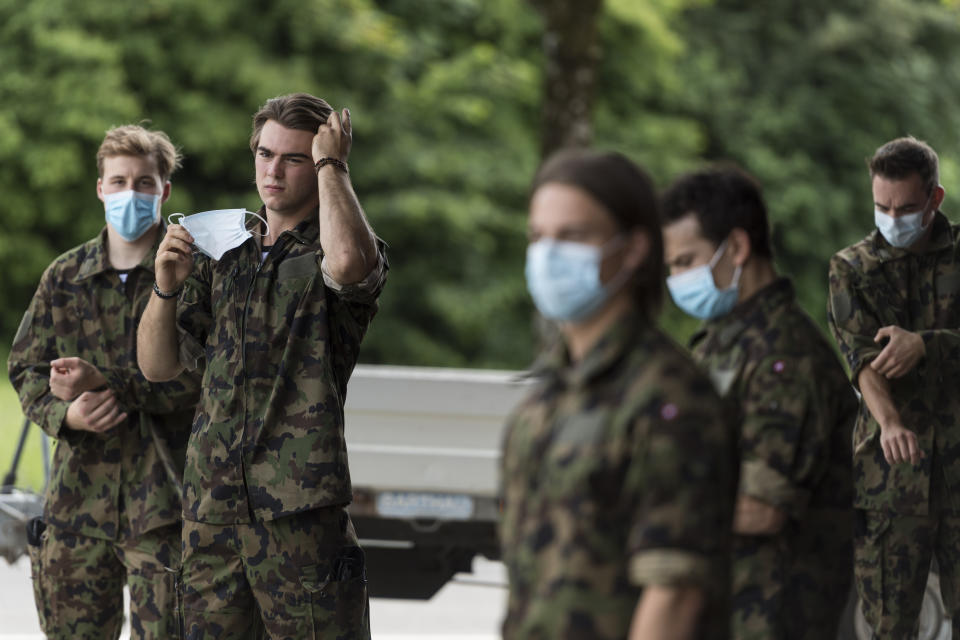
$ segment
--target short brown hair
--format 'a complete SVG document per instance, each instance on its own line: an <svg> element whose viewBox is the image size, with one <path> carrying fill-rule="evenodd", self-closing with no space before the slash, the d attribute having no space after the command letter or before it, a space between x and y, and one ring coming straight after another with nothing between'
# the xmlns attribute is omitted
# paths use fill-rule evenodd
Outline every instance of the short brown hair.
<svg viewBox="0 0 960 640"><path fill-rule="evenodd" d="M665 272L662 234L660 222L659 203L652 181L645 171L620 153L572 149L559 151L545 161L535 176L530 190L531 198L538 188L548 183L561 183L580 188L595 199L606 209L622 231L644 230L649 237L649 252L645 264L641 266L635 279L635 292L640 311L652 318L659 309L662 301Z"/></svg>
<svg viewBox="0 0 960 640"><path fill-rule="evenodd" d="M294 93L273 98L267 101L253 116L253 128L250 140L250 148L255 154L257 149L262 129L268 120L273 120L285 128L316 132L320 125L326 122L333 110L326 101L306 93Z"/></svg>
<svg viewBox="0 0 960 640"><path fill-rule="evenodd" d="M176 169L180 167L182 156L165 133L157 130L149 130L139 125L130 124L115 127L108 130L97 152L97 164L99 177L103 178L103 163L105 158L123 155L136 156L150 156L155 160L161 179L166 182Z"/></svg>
<svg viewBox="0 0 960 640"><path fill-rule="evenodd" d="M878 176L891 180L903 180L915 173L919 175L927 193L931 193L939 183L939 163L937 154L926 142L918 140L910 135L889 141L877 149L873 156L868 162L871 178Z"/></svg>

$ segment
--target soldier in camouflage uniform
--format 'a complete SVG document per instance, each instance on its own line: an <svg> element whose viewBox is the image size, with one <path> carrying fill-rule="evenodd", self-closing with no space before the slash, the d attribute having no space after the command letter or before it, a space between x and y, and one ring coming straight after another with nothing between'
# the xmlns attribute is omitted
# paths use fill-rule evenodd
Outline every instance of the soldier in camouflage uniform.
<svg viewBox="0 0 960 640"><path fill-rule="evenodd" d="M857 515L855 570L857 588L865 618L880 638L914 638L932 556L936 555L944 604L953 621L953 637L960 637L960 611L958 605L960 546L960 513L956 491L960 486L960 402L956 387L960 353L960 230L939 211L945 192L938 182L938 157L930 146L913 138L899 138L880 147L869 163L877 228L859 242L833 255L829 267L829 323L863 398L854 434L854 480Z"/></svg>
<svg viewBox="0 0 960 640"><path fill-rule="evenodd" d="M188 447L184 478L183 605L187 638L251 638L261 621L272 638L369 638L368 605L364 559L346 509L352 497L344 434L343 402L362 339L374 315L387 270L383 244L376 240L353 191L345 163L351 147L350 113L339 114L315 96L295 94L271 99L255 114L251 148L267 227L248 226L254 234L216 258L192 254L193 238L182 225L172 225L156 259L156 292L141 321L138 341L140 366L149 379L165 379L203 364L203 391ZM230 240L234 227L207 229Z"/></svg>
<svg viewBox="0 0 960 640"><path fill-rule="evenodd" d="M180 158L165 133L128 125L108 131L98 153L97 196L104 201L108 225L98 236L61 256L47 268L16 335L8 363L9 374L27 416L57 441L43 519L47 526L37 545L30 546L36 602L43 632L51 639L118 638L123 620L123 585L129 585L131 634L135 638L171 638L178 632L174 579L180 556L180 481L191 420L199 394L199 377L189 373L161 384L147 382L136 366L135 327L152 291L155 252L164 234L159 205L170 195L170 177Z"/></svg>
<svg viewBox="0 0 960 640"><path fill-rule="evenodd" d="M560 339L532 368L538 382L508 420L502 456L503 515L501 525L502 550L509 577L509 599L503 627L504 639L587 639L726 638L730 527L735 485L735 442L722 417L721 404L708 379L653 323L662 293L662 246L655 196L649 178L623 156L605 153L567 152L551 158L536 176L530 207L526 281L541 315L558 323Z"/></svg>
<svg viewBox="0 0 960 640"><path fill-rule="evenodd" d="M822 640L834 638L849 593L852 574L852 537L851 434L856 412L856 398L839 361L825 337L796 302L792 283L774 271L766 210L758 187L748 175L730 167L700 171L681 178L663 194L665 254L671 273L667 286L679 308L707 322L692 340L694 358L708 372L736 418L739 429L740 476L736 510L732 594L732 632L737 640L796 639Z"/></svg>

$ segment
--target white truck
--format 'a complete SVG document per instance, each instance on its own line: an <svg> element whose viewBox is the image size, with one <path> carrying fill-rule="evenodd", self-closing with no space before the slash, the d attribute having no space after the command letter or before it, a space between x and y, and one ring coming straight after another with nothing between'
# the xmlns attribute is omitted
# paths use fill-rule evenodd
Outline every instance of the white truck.
<svg viewBox="0 0 960 640"><path fill-rule="evenodd" d="M371 596L402 598L429 598L457 572L470 571L472 559L479 554L495 560L499 555L496 527L499 511L498 489L499 453L505 418L523 395L527 385L521 372L506 371L358 365L350 380L345 408L347 444L354 496L350 511L367 556Z"/></svg>
<svg viewBox="0 0 960 640"><path fill-rule="evenodd" d="M478 554L494 560L500 557L495 527L498 516L499 451L506 417L523 396L530 383L523 372L412 367L358 365L351 377L346 405L346 433L354 496L350 511L366 553L371 596L422 599L429 598L456 573L470 571L472 558ZM936 570L930 573L921 615L919 640L949 640L951 630L940 597ZM870 640L871 634L852 596L837 640Z"/></svg>

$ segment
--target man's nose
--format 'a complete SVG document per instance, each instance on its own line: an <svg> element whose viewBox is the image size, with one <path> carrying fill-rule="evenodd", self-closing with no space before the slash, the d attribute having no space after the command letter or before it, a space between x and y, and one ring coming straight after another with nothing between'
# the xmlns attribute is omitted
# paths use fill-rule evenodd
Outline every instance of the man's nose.
<svg viewBox="0 0 960 640"><path fill-rule="evenodd" d="M282 177L283 173L283 166L280 158L272 158L268 164L267 170L269 175L280 177Z"/></svg>

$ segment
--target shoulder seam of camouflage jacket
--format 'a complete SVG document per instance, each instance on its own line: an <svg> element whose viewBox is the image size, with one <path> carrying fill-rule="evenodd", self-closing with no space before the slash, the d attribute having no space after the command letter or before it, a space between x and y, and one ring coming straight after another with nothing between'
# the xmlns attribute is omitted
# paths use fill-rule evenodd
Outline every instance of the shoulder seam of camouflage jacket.
<svg viewBox="0 0 960 640"><path fill-rule="evenodd" d="M859 509L884 510L906 515L924 515L928 512L930 489L930 465L935 438L945 438L944 450L948 450L960 436L952 418L960 413L960 399L943 376L956 375L960 354L960 228L937 211L934 242L921 254L887 247L886 242L875 229L866 238L836 253L830 263L828 322L853 378L883 348L872 340L880 326L895 325L922 335L928 355L913 371L889 384L903 421L917 433L920 447L927 454L921 465L887 465L879 445L879 426L863 402L854 431L855 505ZM960 460L946 459L943 466L949 477L960 479Z"/></svg>
<svg viewBox="0 0 960 640"><path fill-rule="evenodd" d="M280 235L263 262L254 238L225 254L219 262L200 258L177 306L182 353L201 353L204 360L202 395L188 449L184 480L184 518L215 524L268 520L315 508L350 503L351 491L344 436L343 407L347 382L358 357L360 344L376 310L388 267L382 242L378 244L379 280L371 291L350 284L337 293L325 286L320 267L322 256L317 215Z"/></svg>
<svg viewBox="0 0 960 640"><path fill-rule="evenodd" d="M190 422L199 391L199 377L187 374L162 385L147 382L137 368L133 329L151 294L153 257L160 238L126 280L136 289L128 290L105 259L106 228L98 236L56 258L46 270L15 340L8 365L11 380L28 417L53 436L59 435L44 509L47 522L89 537L114 539L119 535L135 535L180 521L180 494L167 470L170 463L182 468ZM130 416L125 424L105 436L60 428L68 404L49 393L49 361L59 356L79 356L98 367Z"/></svg>

